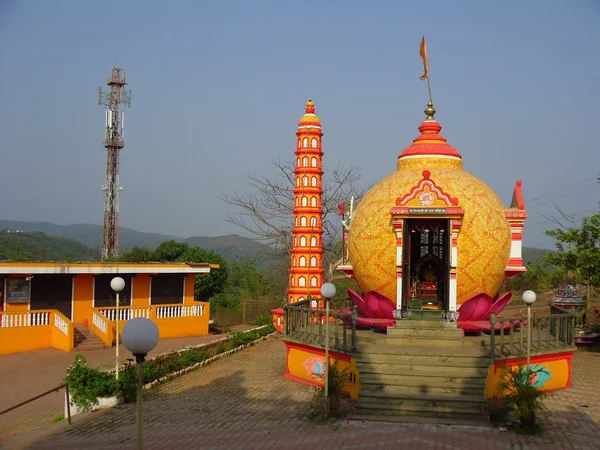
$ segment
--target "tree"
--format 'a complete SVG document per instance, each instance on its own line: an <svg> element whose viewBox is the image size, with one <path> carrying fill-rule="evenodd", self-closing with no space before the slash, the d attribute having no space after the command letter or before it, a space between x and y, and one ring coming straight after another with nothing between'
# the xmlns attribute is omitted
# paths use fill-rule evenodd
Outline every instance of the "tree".
<svg viewBox="0 0 600 450"><path fill-rule="evenodd" d="M207 251L199 247L191 247L186 243L180 243L173 240L162 242L153 252L143 248L136 247L130 252L124 254L118 259L123 262L173 262L196 263L204 263L219 264L219 269L213 270L207 275L197 275L195 278L195 298L204 300L210 298L223 291L228 275L227 262L219 255L212 251Z"/></svg>
<svg viewBox="0 0 600 450"><path fill-rule="evenodd" d="M562 269L568 273L573 273L578 277L576 281L588 284L588 289L590 283L597 284L600 280L600 213L595 215L583 218L580 227L573 226L568 228L548 230L545 233L549 236L553 237L556 241L557 252L546 256L547 262L556 266Z"/></svg>
<svg viewBox="0 0 600 450"><path fill-rule="evenodd" d="M258 240L270 246L274 252L290 253L293 245L291 231L293 224L294 193L295 185L295 163L272 161L275 168L275 175L271 178L256 175L248 176L248 183L252 189L242 194L223 195L219 198L235 208L235 212L229 212L226 220L239 226L250 233ZM323 247L327 250L332 250L341 238L341 226L337 215L338 205L349 200L352 195L357 201L366 191L358 187L358 182L361 177L360 168L355 166L345 167L339 164L334 170L328 172L328 178L324 184L323 205Z"/></svg>

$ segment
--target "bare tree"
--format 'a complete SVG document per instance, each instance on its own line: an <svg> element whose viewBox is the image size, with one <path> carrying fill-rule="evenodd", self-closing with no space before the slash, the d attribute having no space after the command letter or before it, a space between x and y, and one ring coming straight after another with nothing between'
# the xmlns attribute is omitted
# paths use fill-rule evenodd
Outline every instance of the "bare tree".
<svg viewBox="0 0 600 450"><path fill-rule="evenodd" d="M581 219L581 214L577 213L569 214L564 211L556 204L553 201L552 204L557 211L558 214L541 214L547 221L555 224L561 228L565 230L572 228L577 226Z"/></svg>
<svg viewBox="0 0 600 450"><path fill-rule="evenodd" d="M251 234L259 241L267 245L275 252L290 252L292 248L292 235L295 180L295 163L278 161L271 161L276 170L272 177L248 175L249 190L243 193L231 195L223 194L219 198L235 208L234 212L229 212L225 220L239 226ZM326 172L323 190L323 247L329 254L341 238L341 225L337 215L338 204L348 201L352 195L357 202L367 190L358 186L361 175L361 167L353 166L345 167L339 163L336 168Z"/></svg>

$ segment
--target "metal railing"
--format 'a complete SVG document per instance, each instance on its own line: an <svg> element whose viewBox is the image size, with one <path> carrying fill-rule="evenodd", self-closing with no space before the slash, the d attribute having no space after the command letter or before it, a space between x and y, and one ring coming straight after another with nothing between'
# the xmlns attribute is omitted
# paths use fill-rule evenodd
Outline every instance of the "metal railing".
<svg viewBox="0 0 600 450"><path fill-rule="evenodd" d="M303 343L325 347L327 319L325 310L310 309L310 299L284 306L284 336ZM329 348L336 351L349 352L356 350L356 324L357 310L353 307L352 314L329 311Z"/></svg>
<svg viewBox="0 0 600 450"><path fill-rule="evenodd" d="M523 357L527 356L527 344L528 336L527 327L531 325L531 343L530 347L531 355L537 355L564 351L575 350L575 317L564 311L559 313L539 316L533 316L528 324L526 319L517 317L497 318L493 313L490 317L491 330L500 330L490 334L490 355L493 360L497 360Z"/></svg>
<svg viewBox="0 0 600 450"><path fill-rule="evenodd" d="M571 315L574 319L574 325L576 329L584 329L586 326L586 307L562 308L550 302L550 314L567 314Z"/></svg>
<svg viewBox="0 0 600 450"><path fill-rule="evenodd" d="M28 404L38 399L50 394L60 391L60 389L65 388L67 419L69 424L72 424L71 414L69 388L68 384L63 384L43 393L39 394L20 403L4 410L0 411L0 416L11 411Z"/></svg>

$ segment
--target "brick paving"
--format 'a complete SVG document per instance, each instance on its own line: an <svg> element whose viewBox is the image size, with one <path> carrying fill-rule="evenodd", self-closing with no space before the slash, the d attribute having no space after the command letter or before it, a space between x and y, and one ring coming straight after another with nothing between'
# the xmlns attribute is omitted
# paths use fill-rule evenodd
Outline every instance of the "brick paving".
<svg viewBox="0 0 600 450"><path fill-rule="evenodd" d="M115 347L109 349L69 353L54 349L48 349L0 356L0 410L10 407L62 384L68 367L74 360L76 354L83 354L91 367L113 366L115 359ZM50 422L59 415L64 413L64 389L58 392L50 394L24 406L0 416L0 443L8 437L24 433ZM207 336L161 340L149 356L181 349L186 346L210 342L223 337L225 335L211 335ZM132 356L124 347L120 345L120 359L124 361ZM232 327L232 331L251 328L250 326Z"/></svg>
<svg viewBox="0 0 600 450"><path fill-rule="evenodd" d="M467 427L352 421L345 420L324 424L306 419L312 393L306 386L284 379L285 347L279 338L272 338L149 391L144 397L144 449L287 449L336 448L476 449L484 447L495 449L598 449L600 440L600 395L596 387L596 378L600 368L600 354L579 352L574 358L573 388L552 394L547 402L549 411L540 415L540 420L546 431L539 436L524 436L509 430L484 427ZM26 448L37 449L130 449L135 447L135 405L124 405L109 411L95 412L66 430L42 439Z"/></svg>

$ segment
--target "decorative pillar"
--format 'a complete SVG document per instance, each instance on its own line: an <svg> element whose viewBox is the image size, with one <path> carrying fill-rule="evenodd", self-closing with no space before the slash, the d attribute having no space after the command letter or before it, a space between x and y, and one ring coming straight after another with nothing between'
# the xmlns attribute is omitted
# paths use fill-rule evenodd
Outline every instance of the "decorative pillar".
<svg viewBox="0 0 600 450"><path fill-rule="evenodd" d="M449 307L449 311L456 310L457 306L457 278L458 256L458 235L462 224L462 220L451 220L451 231L450 262Z"/></svg>
<svg viewBox="0 0 600 450"><path fill-rule="evenodd" d="M402 307L403 281L403 231L404 219L394 219L392 222L395 231L396 237L396 264L397 282L397 286L396 309L401 311Z"/></svg>
<svg viewBox="0 0 600 450"><path fill-rule="evenodd" d="M320 292L320 288L324 282L323 256L324 252L322 245L323 226L322 198L323 194L322 179L323 172L322 167L322 133L320 120L315 113L314 103L310 100L306 105L305 113L298 125L295 156L296 154L294 201L294 221L292 231L291 267L289 271L289 284L287 292L287 303L293 303L310 298L312 309L324 307Z"/></svg>

